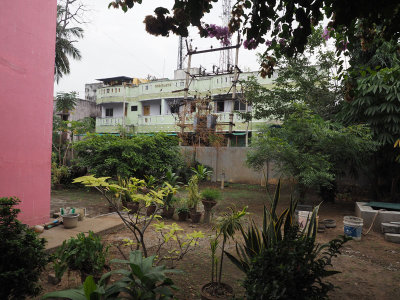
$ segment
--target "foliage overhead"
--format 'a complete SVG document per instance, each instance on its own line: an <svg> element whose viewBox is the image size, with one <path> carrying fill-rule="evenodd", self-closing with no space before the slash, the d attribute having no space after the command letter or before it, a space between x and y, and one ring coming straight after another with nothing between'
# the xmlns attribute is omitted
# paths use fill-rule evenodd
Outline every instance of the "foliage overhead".
<svg viewBox="0 0 400 300"><path fill-rule="evenodd" d="M152 136L142 135L137 135L127 138L109 135L88 135L85 140L75 143L74 148L79 158L78 164L83 167L87 167L89 171L97 176L107 176L115 178L119 176L123 178L136 177L143 178L147 175L152 175L157 178L162 178L168 170L177 171L182 165L182 158L178 146L178 142L176 138L160 133Z"/></svg>
<svg viewBox="0 0 400 300"><path fill-rule="evenodd" d="M0 299L24 299L29 296L36 296L40 293L41 288L38 282L41 273L48 262L48 257L45 251L45 239L39 238L35 232L26 225L21 223L17 218L20 210L14 207L18 205L20 201L16 197L0 198L0 260Z"/></svg>
<svg viewBox="0 0 400 300"><path fill-rule="evenodd" d="M237 0L232 9L232 16L229 26L230 32L242 31L249 49L253 49L260 45L267 45L267 49L262 57L262 67L264 75L271 75L275 66L276 58L271 56L271 51L276 56L283 55L291 57L304 52L308 37L312 34L312 29L326 19L330 20L328 26L330 35L334 35L336 39L336 47L339 52L347 48L351 49L354 45L363 42L368 42L371 34L368 29L376 25L383 27L382 36L385 40L396 39L400 38L400 3L396 0L389 0L379 5L370 1L360 0L346 1L324 0L317 1L279 0ZM171 9L159 7L154 10L155 15L146 16L144 22L149 33L155 35L168 36L170 32L183 36L188 36L188 27L193 26L198 28L200 36L206 37L210 34L206 29L210 26L201 20L215 7L218 0L175 0ZM136 4L141 4L143 0L121 0L112 2L108 6L121 7L125 12ZM364 30L357 34L357 26L361 26Z"/></svg>
<svg viewBox="0 0 400 300"><path fill-rule="evenodd" d="M361 46L355 48L351 53L350 63L352 67L346 79L346 100L339 115L339 119L346 124L365 123L370 126L375 139L383 146L390 144L392 146L399 136L400 128L400 84L399 80L400 72L400 55L398 41L385 42L382 38L378 38L370 42L368 49L363 50Z"/></svg>

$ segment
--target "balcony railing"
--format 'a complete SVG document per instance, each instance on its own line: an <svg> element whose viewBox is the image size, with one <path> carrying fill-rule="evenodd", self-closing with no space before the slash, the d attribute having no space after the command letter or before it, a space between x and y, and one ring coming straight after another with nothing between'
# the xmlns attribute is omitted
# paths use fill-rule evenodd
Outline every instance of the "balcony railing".
<svg viewBox="0 0 400 300"><path fill-rule="evenodd" d="M107 117L103 118L96 118L96 126L113 126L122 125L122 117Z"/></svg>

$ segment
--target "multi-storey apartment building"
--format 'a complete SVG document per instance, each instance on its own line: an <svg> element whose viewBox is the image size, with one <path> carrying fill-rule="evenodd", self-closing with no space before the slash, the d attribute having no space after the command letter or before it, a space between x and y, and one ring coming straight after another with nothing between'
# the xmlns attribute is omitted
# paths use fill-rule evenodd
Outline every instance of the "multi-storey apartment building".
<svg viewBox="0 0 400 300"><path fill-rule="evenodd" d="M161 79L150 81L123 76L110 78L98 79L104 86L97 89L97 103L101 108L101 116L96 121L96 133L118 133L122 125L133 130L134 132L139 133L166 132L174 135L179 133L181 129L178 125L177 114L183 110L182 106L177 108L176 103L184 99L185 73L181 70L177 70L173 79ZM218 133L227 133L229 129L229 114L233 111L250 111L252 107L246 107L245 103L232 100L232 83L234 78L234 74L223 74L210 76L192 77L188 92L189 104L191 99L210 96L212 100L212 114L216 116L218 124L225 124L217 127ZM242 120L238 114L234 114L233 134L237 140L244 140L245 131L251 132L256 130L261 125L267 120L254 120L248 124ZM272 84L272 78L262 78L255 72L245 72L240 74L239 80L245 80L251 76L256 76L260 84L267 86ZM187 117L187 123L193 123L194 118ZM187 114L196 113L191 109L185 110ZM199 70L193 69L192 71L195 75ZM185 130L193 130L189 127Z"/></svg>

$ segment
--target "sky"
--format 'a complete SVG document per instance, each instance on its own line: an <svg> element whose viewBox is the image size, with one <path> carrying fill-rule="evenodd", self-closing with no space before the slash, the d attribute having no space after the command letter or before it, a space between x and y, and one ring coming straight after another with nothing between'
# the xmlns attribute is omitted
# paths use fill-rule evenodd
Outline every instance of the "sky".
<svg viewBox="0 0 400 300"><path fill-rule="evenodd" d="M97 82L95 79L118 76L126 76L144 78L149 74L158 78L173 78L173 73L177 65L178 43L179 38L172 34L168 37L156 37L147 33L143 21L146 15L152 14L155 8L161 6L171 8L174 0L144 0L143 4L135 6L125 14L121 9L108 8L109 0L81 0L87 10L84 14L86 24L78 25L84 29L84 38L75 43L76 47L81 51L82 58L79 62L70 58L70 65L71 73L60 79L59 83L54 85L54 93L75 91L79 93L81 98L84 98L84 84ZM247 50L241 47L239 53L239 67L243 70L258 70L257 57L256 53L265 50L263 46L253 50ZM197 67L201 65L211 72L213 64L219 64L219 52L215 53L194 55L192 59L192 66ZM217 39L199 38L196 28L190 31L193 48L201 50L219 46ZM222 10L221 4L217 3L213 12L205 18L205 22L220 25L222 21L220 17Z"/></svg>

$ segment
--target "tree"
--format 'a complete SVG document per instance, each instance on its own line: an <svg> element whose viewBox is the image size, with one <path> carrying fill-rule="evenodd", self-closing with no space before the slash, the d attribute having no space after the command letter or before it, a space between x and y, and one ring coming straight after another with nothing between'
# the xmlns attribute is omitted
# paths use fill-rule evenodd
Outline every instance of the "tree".
<svg viewBox="0 0 400 300"><path fill-rule="evenodd" d="M252 118L257 119L283 119L294 111L293 103L303 103L310 109L325 119L332 119L339 107L342 99L342 87L336 76L337 70L338 60L333 52L325 49L325 44L323 38L323 30L320 28L315 30L310 38L304 53L292 58L282 57L278 62L279 71L276 78L273 81L273 85L269 87L264 87L260 85L254 77L246 81L241 82L243 99L251 106L251 111L247 112L238 112L245 120L250 121Z"/></svg>
<svg viewBox="0 0 400 300"><path fill-rule="evenodd" d="M246 48L253 49L262 44L266 44L268 48L262 56L261 66L263 75L268 76L272 75L277 58L281 54L291 57L304 52L308 37L312 34L312 29L326 19L330 20L329 29L334 31L337 50L342 51L348 43L349 48L369 38L367 30L360 37L355 35L356 29L360 24L366 28L371 28L375 24L384 27L382 36L385 40L396 39L400 38L400 3L396 0L388 0L378 5L371 1L362 0L344 1L327 0L313 1L283 0L237 0L232 10L232 18L229 25L230 32L242 31L245 36ZM218 0L175 0L171 11L164 7L159 7L154 10L155 16L150 15L145 17L146 31L154 35L168 36L170 32L183 36L188 36L188 26L198 27L200 36L205 37L209 36L210 25L201 21L211 11ZM141 4L143 0L121 0L112 2L108 6L121 7L125 12L136 4ZM266 40L270 34L272 40Z"/></svg>
<svg viewBox="0 0 400 300"><path fill-rule="evenodd" d="M70 67L69 56L77 60L81 60L81 53L74 45L77 41L76 39L83 38L83 29L77 26L69 27L71 21L81 23L80 14L84 9L83 5L80 4L72 13L71 6L78 0L66 0L63 5L57 4L57 9L56 41L55 50L55 66L54 70L55 80L58 83L63 76L70 73Z"/></svg>
<svg viewBox="0 0 400 300"><path fill-rule="evenodd" d="M282 127L265 127L252 143L251 150L248 155L247 161L250 166L259 170L268 160L273 160L282 176L293 178L297 184L300 200L303 200L307 190L312 189L332 190L334 197L335 187L335 181L338 176L346 174L356 175L357 170L361 169L375 148L375 144L372 140L368 127L360 125L345 127L337 123L325 120L311 111L306 106L294 104L295 112L289 115L283 122ZM328 194L329 200L333 200L332 194Z"/></svg>
<svg viewBox="0 0 400 300"><path fill-rule="evenodd" d="M356 45L350 53L350 61L351 67L345 80L346 94L346 99L337 119L346 124L355 124L364 123L370 126L374 139L379 142L380 146L374 157L371 172L375 196L379 198L383 197L390 191L391 197L394 198L397 190L398 181L400 177L400 167L395 162L397 154L393 146L398 138L400 130L400 83L398 79L400 75L400 54L397 40L386 42L379 28L375 27L371 29L371 39L368 44Z"/></svg>
<svg viewBox="0 0 400 300"><path fill-rule="evenodd" d="M59 92L56 96L56 111L60 112L64 112L67 113L75 108L77 100L78 100L77 96L77 92L73 92L67 93L63 92Z"/></svg>

